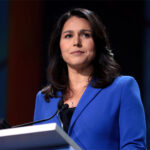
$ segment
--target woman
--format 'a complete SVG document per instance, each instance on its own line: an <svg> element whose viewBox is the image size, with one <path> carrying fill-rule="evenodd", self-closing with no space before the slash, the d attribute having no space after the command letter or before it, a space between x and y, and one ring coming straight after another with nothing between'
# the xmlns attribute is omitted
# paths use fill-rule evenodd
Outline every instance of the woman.
<svg viewBox="0 0 150 150"><path fill-rule="evenodd" d="M49 52L50 60L48 71L48 75L49 85L37 94L34 121L47 118L55 113L57 109L57 105L61 98L65 104L69 104L69 108L64 110L59 114L64 126L64 129L73 140L83 149L120 150L132 150L137 149L142 150L146 149L145 128L145 119L143 106L141 100L139 88L137 83L133 77L127 76L120 76L119 66L115 61L113 57L113 53L111 52L108 38L103 24L94 12L86 9L76 8L62 15L58 21L51 37ZM60 121L56 116L54 118L44 123L56 122L60 126Z"/></svg>

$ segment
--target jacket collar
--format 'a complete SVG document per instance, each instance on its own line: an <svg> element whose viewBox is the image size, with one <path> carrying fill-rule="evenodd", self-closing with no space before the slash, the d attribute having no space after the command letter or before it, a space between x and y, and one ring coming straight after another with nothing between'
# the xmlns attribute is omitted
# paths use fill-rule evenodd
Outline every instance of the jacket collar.
<svg viewBox="0 0 150 150"><path fill-rule="evenodd" d="M89 84L83 94L74 112L69 126L68 132L69 136L71 132L74 125L76 121L84 110L92 100L96 97L98 93L100 93L102 89L100 88L94 88L90 85L92 84Z"/></svg>

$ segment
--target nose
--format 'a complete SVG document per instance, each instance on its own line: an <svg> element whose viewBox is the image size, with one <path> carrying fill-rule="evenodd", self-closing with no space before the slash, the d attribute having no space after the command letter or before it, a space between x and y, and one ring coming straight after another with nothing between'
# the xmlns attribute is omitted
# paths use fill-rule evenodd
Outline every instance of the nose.
<svg viewBox="0 0 150 150"><path fill-rule="evenodd" d="M82 47L82 43L80 38L81 37L77 36L75 38L74 36L73 46Z"/></svg>

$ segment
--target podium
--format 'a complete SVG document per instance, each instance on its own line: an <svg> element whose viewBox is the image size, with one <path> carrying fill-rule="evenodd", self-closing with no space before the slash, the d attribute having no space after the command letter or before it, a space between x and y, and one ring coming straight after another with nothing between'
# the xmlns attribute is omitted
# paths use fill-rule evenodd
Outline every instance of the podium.
<svg viewBox="0 0 150 150"><path fill-rule="evenodd" d="M65 132L55 123L49 123L51 124L36 125L23 127L13 128L6 129L0 130L0 150L81 150L81 149Z"/></svg>

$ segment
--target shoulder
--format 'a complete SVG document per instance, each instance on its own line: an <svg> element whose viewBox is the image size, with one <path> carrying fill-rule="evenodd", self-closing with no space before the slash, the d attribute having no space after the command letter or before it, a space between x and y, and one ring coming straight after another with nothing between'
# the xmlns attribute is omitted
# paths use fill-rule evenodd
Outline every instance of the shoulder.
<svg viewBox="0 0 150 150"><path fill-rule="evenodd" d="M37 92L36 97L42 96L43 94L42 95L42 90L41 90Z"/></svg>
<svg viewBox="0 0 150 150"><path fill-rule="evenodd" d="M49 102L50 100L60 98L62 96L62 92L61 91L57 91L56 94L56 96L50 97L49 95L49 100L47 101L45 98L45 93L43 91L43 89L39 91L38 92L36 95L36 101L39 101L44 102L42 101L47 102ZM45 87L44 90L46 89Z"/></svg>
<svg viewBox="0 0 150 150"><path fill-rule="evenodd" d="M120 76L116 78L111 85L106 88L107 89L112 92L120 95L121 97L121 95L126 97L127 95L130 96L131 94L131 93L139 96L140 98L140 91L139 86L137 82L134 77L130 76Z"/></svg>
<svg viewBox="0 0 150 150"><path fill-rule="evenodd" d="M43 95L42 90L38 91L38 93L36 95L36 97L44 97L44 93Z"/></svg>
<svg viewBox="0 0 150 150"><path fill-rule="evenodd" d="M112 84L117 85L122 87L123 85L123 87L126 86L138 86L138 84L134 77L130 76L120 76L116 78Z"/></svg>
<svg viewBox="0 0 150 150"><path fill-rule="evenodd" d="M130 76L121 76L117 78L116 78L114 82L114 84L118 85L117 86L117 88L118 90L116 91L120 91L122 102L126 102L129 101L130 103L135 101L136 104L137 102L137 101L141 103L141 95L139 86L137 82L134 77Z"/></svg>
<svg viewBox="0 0 150 150"><path fill-rule="evenodd" d="M120 75L122 76L118 76L114 81L118 81L120 83L125 83L130 82L134 80L135 82L135 78L131 76L130 76Z"/></svg>
<svg viewBox="0 0 150 150"><path fill-rule="evenodd" d="M43 95L42 90L38 91L38 93L36 95L36 103L45 102L44 93Z"/></svg>

